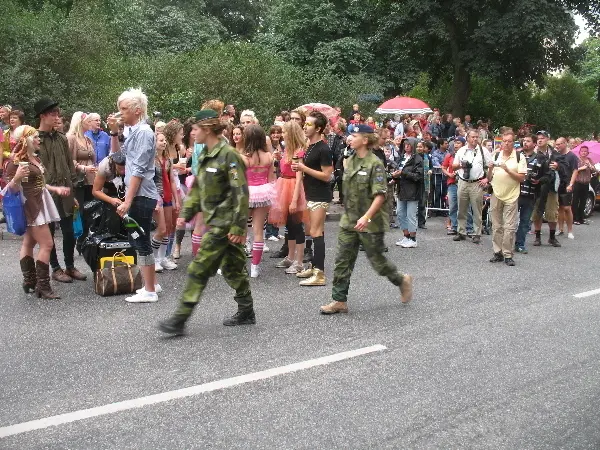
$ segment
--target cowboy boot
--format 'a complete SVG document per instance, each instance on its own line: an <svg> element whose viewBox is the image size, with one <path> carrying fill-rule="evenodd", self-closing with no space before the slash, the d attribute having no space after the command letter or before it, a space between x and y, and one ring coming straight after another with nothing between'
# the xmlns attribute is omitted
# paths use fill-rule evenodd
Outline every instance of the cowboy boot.
<svg viewBox="0 0 600 450"><path fill-rule="evenodd" d="M35 291L38 297L38 298L49 299L60 299L60 296L56 295L52 290L50 283L50 270L49 265L38 260L36 263L37 281Z"/></svg>
<svg viewBox="0 0 600 450"><path fill-rule="evenodd" d="M35 261L32 256L24 256L20 261L21 270L23 275L23 282L22 286L25 293L29 294L35 292L36 282L37 282Z"/></svg>

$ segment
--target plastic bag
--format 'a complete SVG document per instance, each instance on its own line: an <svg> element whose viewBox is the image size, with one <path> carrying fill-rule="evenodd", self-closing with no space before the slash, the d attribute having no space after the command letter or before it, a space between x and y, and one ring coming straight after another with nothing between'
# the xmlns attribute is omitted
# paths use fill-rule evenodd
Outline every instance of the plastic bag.
<svg viewBox="0 0 600 450"><path fill-rule="evenodd" d="M83 232L83 225L81 215L79 209L77 209L74 215L73 222L73 227L75 238L78 238L82 236Z"/></svg>
<svg viewBox="0 0 600 450"><path fill-rule="evenodd" d="M27 229L27 222L24 210L23 203L20 192L14 192L6 188L2 202L4 215L6 219L7 229L11 233L21 236L24 235Z"/></svg>

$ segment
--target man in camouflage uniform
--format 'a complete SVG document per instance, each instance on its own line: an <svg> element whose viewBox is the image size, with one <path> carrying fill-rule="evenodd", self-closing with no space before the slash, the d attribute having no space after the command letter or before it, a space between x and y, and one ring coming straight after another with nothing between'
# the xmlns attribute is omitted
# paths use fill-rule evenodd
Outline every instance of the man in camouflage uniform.
<svg viewBox="0 0 600 450"><path fill-rule="evenodd" d="M348 313L347 298L351 278L361 243L372 266L379 275L385 276L395 285L400 287L402 303L408 303L412 297L412 277L407 274L401 274L392 263L387 260L383 254L384 248L384 231L388 226L387 222L388 214L385 205L387 189L387 179L384 166L380 159L369 150L376 142L373 129L366 125L355 125L350 127L353 135L352 147L356 152L347 159L343 181L345 211L341 218L338 239L338 251L335 263L332 294L332 302L321 307L320 312L324 314Z"/></svg>
<svg viewBox="0 0 600 450"><path fill-rule="evenodd" d="M203 212L204 220L209 229L204 236L201 249L188 268L188 280L178 308L173 316L159 324L159 329L165 333L177 335L183 334L185 323L190 316L208 282L209 278L215 275L221 266L224 280L236 291L234 298L238 305L238 313L222 322L227 326L247 324L255 324L255 317L246 264L244 245L246 237L249 198L243 162L237 151L228 145L225 140L219 137L224 126L220 121L216 112L211 110L203 110L196 114L197 124L200 128L196 136L196 142L206 144L206 149L200 156L198 167L198 175L178 220L178 226L189 220L199 211Z"/></svg>

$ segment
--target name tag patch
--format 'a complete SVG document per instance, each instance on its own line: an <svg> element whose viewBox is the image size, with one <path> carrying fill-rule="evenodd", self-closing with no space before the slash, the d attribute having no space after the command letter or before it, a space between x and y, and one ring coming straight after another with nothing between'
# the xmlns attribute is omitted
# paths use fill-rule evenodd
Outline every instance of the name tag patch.
<svg viewBox="0 0 600 450"><path fill-rule="evenodd" d="M210 167L206 169L206 171L211 173L215 173L217 172L217 168L214 168Z"/></svg>
<svg viewBox="0 0 600 450"><path fill-rule="evenodd" d="M365 171L359 171L358 174L361 175L367 175L367 172Z"/></svg>

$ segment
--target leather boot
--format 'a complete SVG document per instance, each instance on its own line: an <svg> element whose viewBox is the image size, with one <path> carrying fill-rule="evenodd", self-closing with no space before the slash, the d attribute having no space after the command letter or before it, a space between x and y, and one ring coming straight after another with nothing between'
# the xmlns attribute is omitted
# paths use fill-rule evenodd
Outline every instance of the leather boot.
<svg viewBox="0 0 600 450"><path fill-rule="evenodd" d="M248 325L252 324L256 324L256 322L254 310L251 310L245 311L239 311L235 313L232 317L228 318L223 321L223 325L228 326Z"/></svg>
<svg viewBox="0 0 600 450"><path fill-rule="evenodd" d="M37 280L36 273L36 266L33 257L29 256L24 256L20 261L21 270L23 275L23 282L22 286L25 293L34 293L36 285Z"/></svg>
<svg viewBox="0 0 600 450"><path fill-rule="evenodd" d="M35 289L38 298L49 299L60 299L60 296L56 295L52 290L50 283L50 270L49 265L38 260L36 264L37 281Z"/></svg>

